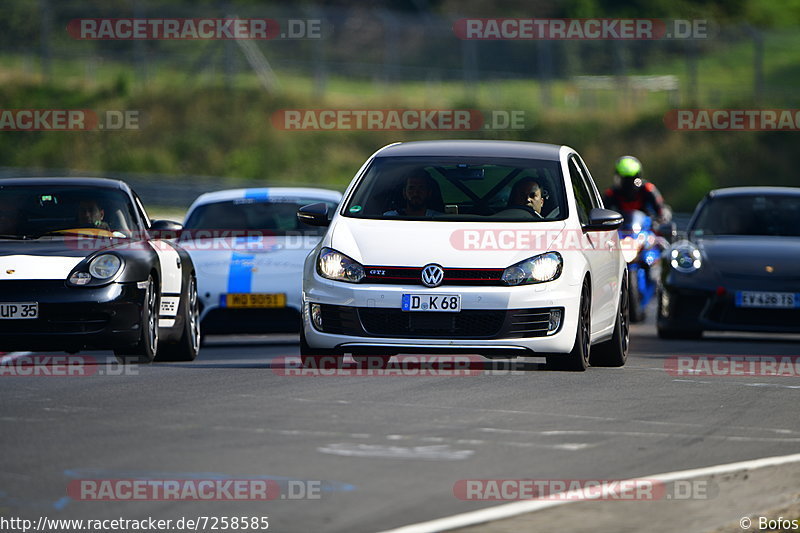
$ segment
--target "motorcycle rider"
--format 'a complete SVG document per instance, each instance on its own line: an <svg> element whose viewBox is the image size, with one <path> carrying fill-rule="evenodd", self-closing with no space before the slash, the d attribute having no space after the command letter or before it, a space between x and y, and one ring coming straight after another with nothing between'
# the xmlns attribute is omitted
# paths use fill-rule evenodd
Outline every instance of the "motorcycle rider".
<svg viewBox="0 0 800 533"><path fill-rule="evenodd" d="M638 210L649 214L662 223L671 220L669 208L664 204L663 198L654 184L643 179L641 162L634 156L626 155L619 158L615 165L615 184L605 191L603 200L606 208L616 210L623 213L627 211Z"/></svg>

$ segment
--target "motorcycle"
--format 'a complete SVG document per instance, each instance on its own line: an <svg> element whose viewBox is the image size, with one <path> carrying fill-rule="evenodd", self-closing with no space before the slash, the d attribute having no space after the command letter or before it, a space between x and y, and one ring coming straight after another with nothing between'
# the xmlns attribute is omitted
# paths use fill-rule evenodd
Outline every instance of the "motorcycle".
<svg viewBox="0 0 800 533"><path fill-rule="evenodd" d="M630 319L631 323L642 322L645 318L645 310L649 301L655 296L657 285L657 278L652 271L660 258L662 252L668 245L668 240L657 234L653 227L653 221L651 217L639 210L623 212L624 221L619 231L622 255L627 263L629 286L629 299Z"/></svg>

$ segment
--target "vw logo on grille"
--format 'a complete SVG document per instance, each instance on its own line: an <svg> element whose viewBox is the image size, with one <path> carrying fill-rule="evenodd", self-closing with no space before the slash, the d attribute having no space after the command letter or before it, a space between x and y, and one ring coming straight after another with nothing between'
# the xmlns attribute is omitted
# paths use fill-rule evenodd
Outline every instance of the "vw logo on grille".
<svg viewBox="0 0 800 533"><path fill-rule="evenodd" d="M423 284L428 287L434 287L438 286L443 282L444 272L443 268L435 264L429 264L422 269L421 278Z"/></svg>

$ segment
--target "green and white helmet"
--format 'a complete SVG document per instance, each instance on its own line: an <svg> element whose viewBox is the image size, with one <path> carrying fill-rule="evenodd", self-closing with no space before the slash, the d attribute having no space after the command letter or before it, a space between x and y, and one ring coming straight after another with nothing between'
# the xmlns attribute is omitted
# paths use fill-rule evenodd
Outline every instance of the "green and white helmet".
<svg viewBox="0 0 800 533"><path fill-rule="evenodd" d="M628 155L619 158L615 165L616 174L622 178L640 178L641 176L642 166L639 160L635 157Z"/></svg>

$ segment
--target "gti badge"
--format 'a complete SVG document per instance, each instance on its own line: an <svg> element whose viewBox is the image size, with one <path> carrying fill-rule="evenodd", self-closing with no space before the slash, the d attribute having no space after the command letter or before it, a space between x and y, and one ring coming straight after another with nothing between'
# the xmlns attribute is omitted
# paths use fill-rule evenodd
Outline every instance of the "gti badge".
<svg viewBox="0 0 800 533"><path fill-rule="evenodd" d="M443 268L435 264L429 264L424 267L421 274L421 279L423 284L428 287L434 287L438 286L442 283L444 274Z"/></svg>

